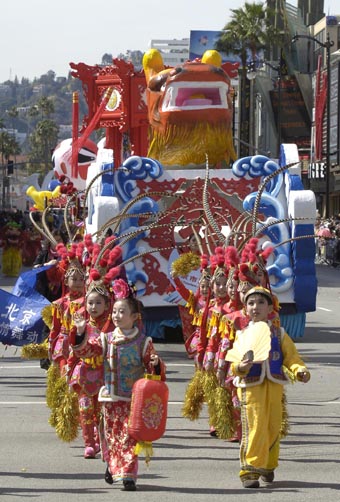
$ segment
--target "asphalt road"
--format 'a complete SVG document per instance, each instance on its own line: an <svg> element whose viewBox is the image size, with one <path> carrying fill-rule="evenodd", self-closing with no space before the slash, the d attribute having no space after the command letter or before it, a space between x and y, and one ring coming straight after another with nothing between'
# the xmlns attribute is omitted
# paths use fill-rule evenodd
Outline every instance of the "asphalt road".
<svg viewBox="0 0 340 502"><path fill-rule="evenodd" d="M280 465L276 472L276 479L272 485L255 490L244 490L239 481L238 445L209 437L207 414L204 408L199 420L191 422L181 417L181 409L186 386L193 373L193 363L186 357L182 344L168 342L156 344L159 352L166 362L170 395L166 433L161 440L154 443L154 456L148 468L141 456L137 492L122 492L120 483L109 486L103 479L105 467L100 458L89 460L83 459L83 447L81 438L70 444L62 443L48 423L49 412L44 400L46 375L37 362L21 360L19 348L0 346L0 488L1 502L23 500L50 502L67 501L121 501L128 499L144 502L211 501L224 501L228 500L272 502L340 501L340 361L340 270L318 265L319 292L316 312L308 314L305 336L296 342L299 350L312 372L312 380L307 384L290 385L287 390L290 421L290 433L281 443ZM9 289L12 280L0 278L1 287Z"/></svg>

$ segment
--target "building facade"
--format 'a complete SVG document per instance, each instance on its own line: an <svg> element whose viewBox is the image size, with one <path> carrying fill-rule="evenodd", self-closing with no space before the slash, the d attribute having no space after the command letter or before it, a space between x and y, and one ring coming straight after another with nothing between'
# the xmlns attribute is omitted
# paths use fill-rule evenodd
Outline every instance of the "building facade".
<svg viewBox="0 0 340 502"><path fill-rule="evenodd" d="M162 54L163 60L165 66L174 66L182 64L186 62L189 58L189 48L190 38L184 38L179 40L177 39L154 39L150 41L150 48L156 49Z"/></svg>

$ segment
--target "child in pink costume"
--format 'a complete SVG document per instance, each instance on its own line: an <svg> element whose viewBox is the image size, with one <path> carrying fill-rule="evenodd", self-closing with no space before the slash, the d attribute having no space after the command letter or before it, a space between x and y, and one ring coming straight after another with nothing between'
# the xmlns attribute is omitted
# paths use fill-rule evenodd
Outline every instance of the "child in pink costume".
<svg viewBox="0 0 340 502"><path fill-rule="evenodd" d="M79 405L80 421L85 447L84 458L88 459L95 458L96 453L100 450L98 433L99 425L100 406L98 402L98 393L104 382L103 356L80 358L75 356L74 352L71 348L70 356L68 360L68 367L69 385L77 392ZM85 304L87 320L87 331L88 341L99 337L101 332L112 331L113 327L111 319L111 298L108 289L100 282L92 276L85 298Z"/></svg>
<svg viewBox="0 0 340 502"><path fill-rule="evenodd" d="M123 480L124 489L128 491L135 491L138 469L138 458L135 452L136 441L128 435L128 424L130 411L132 387L135 381L143 376L144 372L160 374L165 381L165 366L155 351L151 338L145 337L138 324L141 314L141 303L130 295L129 288L121 278L114 282L113 289L120 298L115 300L112 312L112 319L116 328L111 332L103 333L97 338L89 338L88 325L84 319L76 315L75 322L77 329L77 334L73 343L74 353L79 357L104 357L104 374L105 384L99 392L99 400L102 404L104 441L108 449L108 468L105 474L105 480L110 483L116 480Z"/></svg>

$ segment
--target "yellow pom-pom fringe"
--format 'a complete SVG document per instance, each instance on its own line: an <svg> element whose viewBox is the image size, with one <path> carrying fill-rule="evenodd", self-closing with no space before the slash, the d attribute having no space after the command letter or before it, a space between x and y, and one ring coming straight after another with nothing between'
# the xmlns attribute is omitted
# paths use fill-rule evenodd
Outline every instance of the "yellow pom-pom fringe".
<svg viewBox="0 0 340 502"><path fill-rule="evenodd" d="M139 455L143 453L145 456L145 461L148 466L153 455L153 451L152 442L145 441L141 441L136 444L134 451L136 455Z"/></svg>
<svg viewBox="0 0 340 502"><path fill-rule="evenodd" d="M59 377L55 383L51 395L51 399L50 403L51 413L49 420L49 422L52 427L56 427L58 421L57 416L58 410L64 398L64 396L68 389L68 385L65 377Z"/></svg>
<svg viewBox="0 0 340 502"><path fill-rule="evenodd" d="M47 305L42 309L41 314L42 318L44 322L51 331L52 328L53 320L52 309L52 305Z"/></svg>
<svg viewBox="0 0 340 502"><path fill-rule="evenodd" d="M289 417L287 407L287 401L285 391L283 391L282 400L282 419L280 431L280 437L281 439L287 436L289 432L290 427L289 424Z"/></svg>
<svg viewBox="0 0 340 502"><path fill-rule="evenodd" d="M60 377L60 373L59 366L52 363L47 371L46 394L46 400L47 406L51 409L52 409L56 406L54 406L55 400L55 392L56 384L58 380Z"/></svg>
<svg viewBox="0 0 340 502"><path fill-rule="evenodd" d="M214 395L218 387L218 383L216 375L213 371L204 372L203 386L204 394L204 399L207 405L208 409L209 419L209 423L211 426L213 425L212 420L213 415L214 417Z"/></svg>
<svg viewBox="0 0 340 502"><path fill-rule="evenodd" d="M235 427L233 415L233 405L230 393L228 389L221 387L217 387L214 393L212 401L210 405L209 412L211 412L210 423L215 428L217 435L218 439L229 439L235 436Z"/></svg>
<svg viewBox="0 0 340 502"><path fill-rule="evenodd" d="M26 359L32 360L35 359L47 359L48 357L48 343L47 338L43 343L39 344L28 344L22 347L21 354L21 358Z"/></svg>
<svg viewBox="0 0 340 502"><path fill-rule="evenodd" d="M57 410L55 415L56 417L56 427L55 427L57 436L64 442L70 442L76 439L78 435L79 425L79 412L78 395L73 391L68 386L64 393L63 397Z"/></svg>
<svg viewBox="0 0 340 502"><path fill-rule="evenodd" d="M172 263L171 268L173 278L180 276L186 276L193 270L197 270L200 266L200 256L190 252L183 254L177 259Z"/></svg>
<svg viewBox="0 0 340 502"><path fill-rule="evenodd" d="M195 373L192 378L187 387L185 395L184 403L182 409L182 416L192 421L197 420L201 413L204 401L204 386L203 388L204 371L196 369Z"/></svg>

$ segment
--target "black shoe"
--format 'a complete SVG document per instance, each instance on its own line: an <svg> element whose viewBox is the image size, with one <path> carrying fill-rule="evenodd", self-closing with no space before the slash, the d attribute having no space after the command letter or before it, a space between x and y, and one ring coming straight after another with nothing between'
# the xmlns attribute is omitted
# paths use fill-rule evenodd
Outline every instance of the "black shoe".
<svg viewBox="0 0 340 502"><path fill-rule="evenodd" d="M43 369L48 370L51 364L51 361L47 358L43 359L40 359L40 365L41 369Z"/></svg>
<svg viewBox="0 0 340 502"><path fill-rule="evenodd" d="M274 471L272 471L264 475L261 475L261 480L267 483L272 483L274 480Z"/></svg>
<svg viewBox="0 0 340 502"><path fill-rule="evenodd" d="M136 491L136 485L134 481L132 480L123 480L124 490L129 491Z"/></svg>
<svg viewBox="0 0 340 502"><path fill-rule="evenodd" d="M109 467L107 467L104 477L105 481L109 484L113 484L113 478L109 470Z"/></svg>

